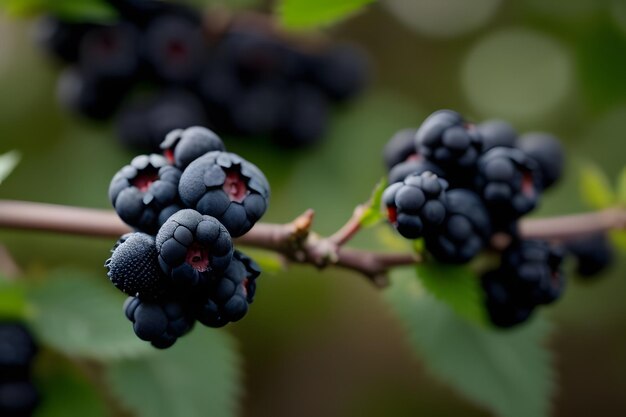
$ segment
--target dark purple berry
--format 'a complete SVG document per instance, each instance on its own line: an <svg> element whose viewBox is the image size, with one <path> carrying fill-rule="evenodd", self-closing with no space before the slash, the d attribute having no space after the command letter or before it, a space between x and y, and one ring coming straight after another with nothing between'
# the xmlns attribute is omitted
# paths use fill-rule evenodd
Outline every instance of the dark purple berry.
<svg viewBox="0 0 626 417"><path fill-rule="evenodd" d="M395 166L408 160L415 160L419 158L415 144L415 136L418 129L408 128L396 132L386 144L383 150L383 159L388 171L392 170Z"/></svg>
<svg viewBox="0 0 626 417"><path fill-rule="evenodd" d="M194 126L184 129L176 129L167 134L160 146L168 160L180 169L184 169L192 162L199 157L209 152L216 151L225 151L225 146L221 139L212 131L206 128L198 126Z"/></svg>
<svg viewBox="0 0 626 417"><path fill-rule="evenodd" d="M614 259L614 251L606 234L601 233L578 239L565 242L564 246L567 252L574 256L577 262L576 271L581 277L589 278L602 272L608 268L612 263Z"/></svg>
<svg viewBox="0 0 626 417"><path fill-rule="evenodd" d="M565 160L565 154L561 142L555 137L546 133L528 133L521 136L517 142L517 147L523 151L531 158L537 162L539 170L541 174L541 185L543 189L550 187L560 178L564 168Z"/></svg>
<svg viewBox="0 0 626 417"><path fill-rule="evenodd" d="M506 147L515 147L518 135L516 130L507 122L500 120L493 120L485 122L476 125L476 129L480 135L482 140L482 148L483 152L493 148L501 146Z"/></svg>

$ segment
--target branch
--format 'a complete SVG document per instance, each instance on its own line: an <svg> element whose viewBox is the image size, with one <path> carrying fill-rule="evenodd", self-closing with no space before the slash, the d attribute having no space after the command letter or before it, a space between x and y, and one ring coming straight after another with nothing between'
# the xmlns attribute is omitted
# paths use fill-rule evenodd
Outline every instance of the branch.
<svg viewBox="0 0 626 417"><path fill-rule="evenodd" d="M383 286L387 283L387 272L394 267L418 263L422 261L417 253L385 253L343 247L360 229L359 220L362 208L357 207L352 216L340 229L329 237L323 237L312 231L314 210L308 210L291 222L283 224L257 223L245 236L235 240L238 244L277 252L293 262L313 265L321 269L330 266L335 266L361 273L376 285ZM47 231L90 236L116 238L133 230L120 220L114 211L28 202L0 200L0 228ZM626 208L613 208L602 211L540 219L527 219L520 222L520 232L523 237L563 241L580 238L596 233L615 229L626 230Z"/></svg>

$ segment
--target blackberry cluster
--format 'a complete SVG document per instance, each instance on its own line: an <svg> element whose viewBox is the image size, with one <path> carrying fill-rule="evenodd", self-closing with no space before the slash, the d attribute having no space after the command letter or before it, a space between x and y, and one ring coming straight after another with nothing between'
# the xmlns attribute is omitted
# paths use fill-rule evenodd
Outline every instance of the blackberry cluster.
<svg viewBox="0 0 626 417"><path fill-rule="evenodd" d="M32 367L33 360L37 352L37 346L28 329L20 322L9 320L2 320L0 324L0 415L8 417L27 417L32 415L39 402L39 394L31 379Z"/></svg>
<svg viewBox="0 0 626 417"><path fill-rule="evenodd" d="M137 231L122 236L114 246L110 257L105 263L110 281L120 290L130 296L124 306L125 315L132 323L137 336L158 348L169 348L179 338L191 330L196 320L209 327L219 327L241 319L246 313L256 291L256 281L261 271L254 261L234 248L232 239L247 233L266 211L270 194L269 184L261 170L238 155L227 152L221 139L212 131L198 126L170 131L161 145L163 154L139 155L113 176L109 191L109 197L118 215Z"/></svg>
<svg viewBox="0 0 626 417"><path fill-rule="evenodd" d="M537 206L542 193L556 182L562 173L564 162L563 148L555 137L542 133L533 133L519 136L511 125L502 121L490 121L480 124L469 123L460 113L449 110L439 110L427 117L420 127L398 131L386 145L383 155L388 174L389 185L383 194L382 201L386 208L389 221L401 235L409 239L422 238L426 249L436 261L451 264L463 264L471 261L484 249L488 247L494 234L508 234L513 243L502 255L500 268L485 274L483 281L487 307L492 323L502 327L508 327L525 321L537 305L551 303L562 293L564 279L559 267L562 257L547 242L521 241L517 235L517 221Z"/></svg>
<svg viewBox="0 0 626 417"><path fill-rule="evenodd" d="M165 134L171 130L193 125L208 126L219 131L244 136L268 136L281 145L293 147L310 145L322 137L328 123L331 103L350 100L364 88L368 78L368 62L360 51L349 45L319 46L301 45L259 25L248 24L244 27L234 19L228 24L211 23L212 19L204 19L200 12L180 5L157 0L107 0L119 14L119 21L110 24L78 23L47 17L40 22L37 40L49 53L68 65L58 80L58 98L63 106L90 119L104 120L115 117L119 137L123 143L137 149L156 151Z"/></svg>

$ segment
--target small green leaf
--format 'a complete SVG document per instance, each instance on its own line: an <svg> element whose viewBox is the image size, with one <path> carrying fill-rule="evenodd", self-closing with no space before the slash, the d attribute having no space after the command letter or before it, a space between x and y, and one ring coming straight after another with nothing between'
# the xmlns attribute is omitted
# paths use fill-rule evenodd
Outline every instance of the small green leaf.
<svg viewBox="0 0 626 417"><path fill-rule="evenodd" d="M616 198L615 194L612 189L610 182L605 173L595 165L587 165L581 169L581 181L580 186L583 200L594 209L603 209L611 206L615 202Z"/></svg>
<svg viewBox="0 0 626 417"><path fill-rule="evenodd" d="M551 399L554 389L554 374L550 352L543 345L551 327L539 317L535 317L530 322L513 329L502 331L463 320L446 305L424 291L411 268L394 269L391 287L385 291L385 298L406 326L411 344L433 374L449 384L463 395L502 417L548 417Z"/></svg>
<svg viewBox="0 0 626 417"><path fill-rule="evenodd" d="M619 204L626 207L626 167L624 167L620 173L620 174L617 181L617 200L618 204Z"/></svg>
<svg viewBox="0 0 626 417"><path fill-rule="evenodd" d="M281 20L284 25L291 28L311 28L330 24L346 18L360 10L366 5L373 2L375 0L282 0L279 4L278 12Z"/></svg>
<svg viewBox="0 0 626 417"><path fill-rule="evenodd" d="M483 304L483 297L479 279L471 269L465 266L460 266L441 264L434 262L429 262L415 266L417 274L425 289L439 300L444 302L450 306L454 311L462 317L477 323L485 323L485 310Z"/></svg>
<svg viewBox="0 0 626 417"><path fill-rule="evenodd" d="M18 283L11 282L1 277L0 278L0 318L22 319L28 316L28 308L24 288Z"/></svg>
<svg viewBox="0 0 626 417"><path fill-rule="evenodd" d="M21 158L21 154L17 151L14 150L0 155L0 184L7 178L19 163Z"/></svg>
<svg viewBox="0 0 626 417"><path fill-rule="evenodd" d="M33 328L40 339L47 344L68 355L75 355L99 359L108 359L127 356L136 356L150 351L151 347L137 338L132 330L131 324L125 317L122 309L123 299L108 282L104 271L100 284L97 277L73 271L57 271L43 283L30 291L29 297L34 309Z"/></svg>
<svg viewBox="0 0 626 417"><path fill-rule="evenodd" d="M106 371L106 379L114 393L126 407L140 417L170 417L174 416L195 417L217 416L222 417L235 417L241 387L240 372L240 360L234 338L224 331L197 326L192 332L178 340L174 346L164 351L156 351L151 355L138 359L118 361L109 365Z"/></svg>
<svg viewBox="0 0 626 417"><path fill-rule="evenodd" d="M377 184L374 189L366 207L363 212L360 219L360 223L362 227L371 227L384 220L385 216L381 210L382 200L382 196L387 186L387 182L386 178L382 178Z"/></svg>
<svg viewBox="0 0 626 417"><path fill-rule="evenodd" d="M112 19L115 15L114 11L105 1L99 0L82 0L78 1L74 0L4 0L2 7L6 10L9 15L20 17L31 17L38 14L52 14L68 20L85 21L104 21Z"/></svg>

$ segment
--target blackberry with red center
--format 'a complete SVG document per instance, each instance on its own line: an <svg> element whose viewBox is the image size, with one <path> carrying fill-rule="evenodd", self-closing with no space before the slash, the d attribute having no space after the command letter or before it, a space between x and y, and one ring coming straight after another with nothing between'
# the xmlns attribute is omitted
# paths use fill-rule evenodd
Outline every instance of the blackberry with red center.
<svg viewBox="0 0 626 417"><path fill-rule="evenodd" d="M260 274L260 269L254 261L239 251L235 251L231 263L226 271L216 280L210 284L208 296L196 304L195 313L197 320L208 327L222 327L228 323L237 321L244 317L248 310L249 304L253 302L256 289L256 281Z"/></svg>
<svg viewBox="0 0 626 417"><path fill-rule="evenodd" d="M576 271L579 276L586 278L592 277L606 270L614 262L614 251L608 236L604 233L600 233L582 238L565 242L564 248L567 252L575 257L576 261Z"/></svg>
<svg viewBox="0 0 626 417"><path fill-rule="evenodd" d="M488 242L491 234L491 224L488 212L480 198L474 192L464 189L453 189L446 192L445 206L446 210L446 218L436 231L425 235L425 242L426 248L439 262L457 264L466 263L475 257Z"/></svg>
<svg viewBox="0 0 626 417"><path fill-rule="evenodd" d="M209 152L216 151L225 151L225 147L223 142L212 130L199 126L195 126L184 129L176 129L167 134L160 146L166 158L180 169L184 169L192 162L199 157Z"/></svg>
<svg viewBox="0 0 626 417"><path fill-rule="evenodd" d="M135 297L129 297L124 304L124 311L126 316L133 324L133 329L136 335L142 340L150 342L155 348L164 349L171 347L176 342L178 338L188 333L192 328L195 320L182 303L175 301L169 301L158 303L148 302Z"/></svg>
<svg viewBox="0 0 626 417"><path fill-rule="evenodd" d="M503 147L494 147L481 156L478 162L478 170L474 180L476 190L486 204L495 223L499 225L505 225L534 209L538 203L541 191L541 174L535 161L519 149Z"/></svg>
<svg viewBox="0 0 626 417"><path fill-rule="evenodd" d="M386 207L389 221L401 235L408 239L416 239L421 237L426 233L433 230L444 221L446 214L445 203L447 182L431 172L425 172L421 174L410 174L403 181L392 184L384 191L382 198L383 203Z"/></svg>
<svg viewBox="0 0 626 417"><path fill-rule="evenodd" d="M230 264L233 252L233 247L230 235L224 226L215 218L207 215L203 215L193 209L185 209L177 212L166 221L157 234L156 241L159 263L163 272L179 287L188 288L207 284L218 277Z"/></svg>
<svg viewBox="0 0 626 417"><path fill-rule="evenodd" d="M159 265L156 247L155 238L144 233L131 233L123 236L114 247L111 257L105 263L108 277L116 288L129 295L138 297L144 300L157 300L163 298L168 289L168 279L163 273Z"/></svg>
<svg viewBox="0 0 626 417"><path fill-rule="evenodd" d="M130 164L121 169L113 178L109 188L109 198L117 213L124 222L146 233L154 234L170 215L181 207L178 196L178 184L181 175L181 171L170 165L164 157L156 154L136 156Z"/></svg>
<svg viewBox="0 0 626 417"><path fill-rule="evenodd" d="M270 194L269 183L259 168L234 153L215 151L204 155L196 159L184 170L179 183L179 194L184 204L203 214L215 217L221 223L226 227L232 237L238 237L248 232L266 211Z"/></svg>
<svg viewBox="0 0 626 417"><path fill-rule="evenodd" d="M419 128L416 134L416 146L418 153L427 159L440 166L445 170L457 174L473 169L482 150L482 138L474 125L467 123L459 113L449 110L439 110L429 115ZM464 177L459 175L459 180L463 181ZM447 178L454 183L453 178Z"/></svg>
<svg viewBox="0 0 626 417"><path fill-rule="evenodd" d="M522 135L517 142L517 147L523 151L531 158L537 162L539 170L541 174L541 187L544 189L551 187L561 177L565 163L565 153L561 143L556 137L547 133L535 132Z"/></svg>
<svg viewBox="0 0 626 417"><path fill-rule="evenodd" d="M418 129L408 128L396 132L386 144L383 149L383 159L388 172L392 170L397 165L407 161L411 161L419 159L415 143L415 137Z"/></svg>

